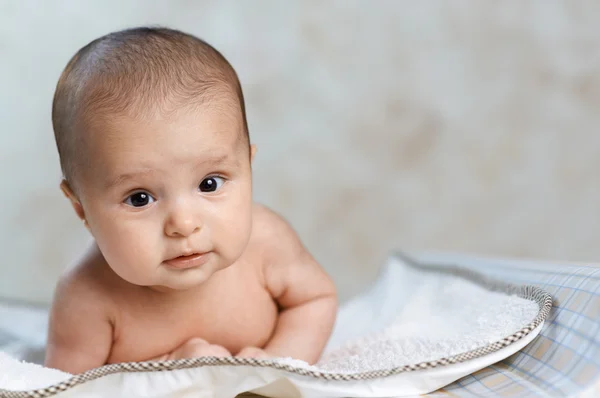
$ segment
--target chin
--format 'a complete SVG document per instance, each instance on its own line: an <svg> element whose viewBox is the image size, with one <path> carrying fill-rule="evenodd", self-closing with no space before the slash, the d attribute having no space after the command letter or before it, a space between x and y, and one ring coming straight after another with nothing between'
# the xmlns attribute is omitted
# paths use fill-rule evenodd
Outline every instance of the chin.
<svg viewBox="0 0 600 398"><path fill-rule="evenodd" d="M180 291L187 290L197 287L201 285L209 279L214 273L199 272L195 275L184 275L180 276L174 280L166 281L161 285L168 289L172 290L176 290Z"/></svg>
<svg viewBox="0 0 600 398"><path fill-rule="evenodd" d="M160 283L156 284L150 285L148 287L155 291L164 293L175 292L181 292L192 289L201 285L203 283Z"/></svg>

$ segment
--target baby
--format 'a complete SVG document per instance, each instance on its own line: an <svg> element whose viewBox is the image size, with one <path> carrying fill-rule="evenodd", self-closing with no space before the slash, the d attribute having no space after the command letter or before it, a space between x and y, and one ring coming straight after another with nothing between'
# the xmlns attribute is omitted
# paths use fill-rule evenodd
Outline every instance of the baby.
<svg viewBox="0 0 600 398"><path fill-rule="evenodd" d="M173 359L208 356L269 357L292 357L313 364L319 359L333 327L337 306L335 288L330 278L306 250L293 230L280 216L252 201L251 163L256 150L249 140L242 90L234 69L217 50L196 37L167 28L135 28L109 34L87 44L70 60L57 84L52 111L53 125L64 178L60 186L95 241L80 260L60 278L51 310L45 366L76 374L109 363Z"/></svg>

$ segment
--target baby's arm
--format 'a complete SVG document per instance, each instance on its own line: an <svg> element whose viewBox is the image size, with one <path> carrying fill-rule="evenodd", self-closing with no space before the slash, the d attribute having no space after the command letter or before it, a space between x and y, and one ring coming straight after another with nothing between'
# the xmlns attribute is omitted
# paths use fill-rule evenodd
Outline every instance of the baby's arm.
<svg viewBox="0 0 600 398"><path fill-rule="evenodd" d="M154 358L151 358L150 361L158 361L182 359L206 357L227 357L232 356L230 352L222 346L211 344L205 340L200 338L192 338L171 352Z"/></svg>
<svg viewBox="0 0 600 398"><path fill-rule="evenodd" d="M327 274L304 247L291 227L281 217L263 208L262 218L265 223L263 231L269 231L263 238L269 239L263 243L266 247L264 276L267 288L279 305L280 312L273 336L264 348L266 355L280 357L291 357L313 364L319 359L331 333L335 320L337 308L336 290L333 283Z"/></svg>
<svg viewBox="0 0 600 398"><path fill-rule="evenodd" d="M58 369L70 373L75 374L104 365L109 355L112 344L113 328L107 306L94 289L83 281L79 280L75 277L68 277L59 283L56 289L50 315L47 346L46 351L45 366Z"/></svg>

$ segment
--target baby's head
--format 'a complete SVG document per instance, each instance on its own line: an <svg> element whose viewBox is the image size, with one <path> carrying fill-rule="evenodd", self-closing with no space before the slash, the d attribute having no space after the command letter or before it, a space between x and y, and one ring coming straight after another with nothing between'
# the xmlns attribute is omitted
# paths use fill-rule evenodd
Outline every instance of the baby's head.
<svg viewBox="0 0 600 398"><path fill-rule="evenodd" d="M59 80L54 98L52 118L64 179L61 186L94 238L108 264L123 279L133 284L161 289L186 289L200 284L217 271L230 265L240 257L247 245L251 229L252 197L251 160L255 147L250 146L242 91L235 71L219 52L198 38L178 31L161 28L136 28L108 34L86 45L70 60Z"/></svg>

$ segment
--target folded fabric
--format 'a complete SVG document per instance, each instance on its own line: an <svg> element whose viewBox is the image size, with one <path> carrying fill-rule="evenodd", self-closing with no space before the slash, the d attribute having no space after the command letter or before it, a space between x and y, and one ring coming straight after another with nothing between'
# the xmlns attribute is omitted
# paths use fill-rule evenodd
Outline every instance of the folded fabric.
<svg viewBox="0 0 600 398"><path fill-rule="evenodd" d="M551 294L554 299L553 306L541 332L532 343L514 355L458 380L447 386L427 395L436 398L455 397L507 397L546 396L591 398L600 396L600 263L580 262L553 262L530 259L517 259L476 256L457 253L436 252L414 254L420 262L442 266L456 266L471 269L493 278L513 283L537 286Z"/></svg>
<svg viewBox="0 0 600 398"><path fill-rule="evenodd" d="M512 285L487 279L473 272L460 269L425 266L410 260L392 256L373 286L341 307L332 336L320 361L314 366L289 358L266 360L231 358L201 358L185 360L108 365L79 375L73 376L27 363L20 363L13 358L0 355L0 373L22 375L13 379L0 377L0 397L84 397L91 396L132 397L231 397L248 390L269 397L325 396L330 397L390 397L429 393L464 376L505 358L521 349L539 333L551 307L551 297L539 288Z"/></svg>

